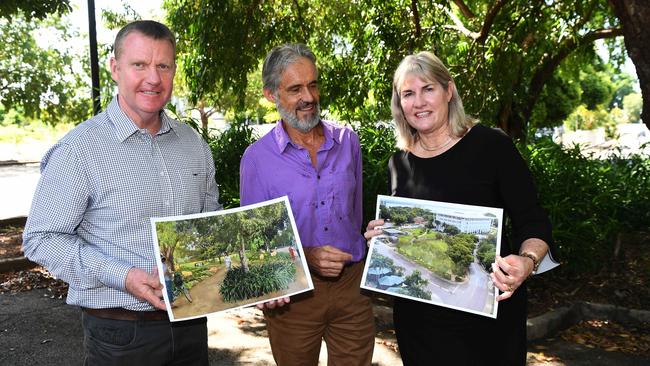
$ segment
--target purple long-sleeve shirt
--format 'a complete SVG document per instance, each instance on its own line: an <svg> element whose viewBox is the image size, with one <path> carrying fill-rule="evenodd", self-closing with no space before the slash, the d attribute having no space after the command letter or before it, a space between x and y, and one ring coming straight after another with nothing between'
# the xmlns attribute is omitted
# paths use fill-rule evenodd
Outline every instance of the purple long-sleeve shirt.
<svg viewBox="0 0 650 366"><path fill-rule="evenodd" d="M366 245L361 231L362 217L362 167L358 137L350 128L339 126L326 121L321 121L324 128L324 142L317 152L317 168L312 165L308 150L292 142L279 121L271 131L247 148L242 158L240 166L240 191L241 205L247 205L287 195L289 199L303 247L331 245L353 255L352 261L359 261L364 258Z"/></svg>

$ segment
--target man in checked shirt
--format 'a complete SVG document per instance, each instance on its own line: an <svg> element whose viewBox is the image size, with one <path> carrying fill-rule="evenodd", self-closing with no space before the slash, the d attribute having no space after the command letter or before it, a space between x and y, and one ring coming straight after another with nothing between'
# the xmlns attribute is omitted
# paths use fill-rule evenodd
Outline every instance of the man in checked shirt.
<svg viewBox="0 0 650 366"><path fill-rule="evenodd" d="M210 149L197 133L188 126L168 117L162 110L171 97L175 69L175 37L165 25L152 21L136 21L121 28L114 41L114 56L110 61L111 73L119 92L103 112L77 126L48 151L41 162L41 175L23 236L25 256L43 265L56 276L69 283L67 303L81 307L86 365L208 365L206 318L170 324L162 299L162 287L157 274L149 217L189 214L219 209L214 165Z"/></svg>

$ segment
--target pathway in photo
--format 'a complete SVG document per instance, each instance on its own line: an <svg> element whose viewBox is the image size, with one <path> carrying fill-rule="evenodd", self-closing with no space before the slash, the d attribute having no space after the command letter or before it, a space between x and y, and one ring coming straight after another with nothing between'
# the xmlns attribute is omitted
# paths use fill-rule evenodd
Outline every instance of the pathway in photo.
<svg viewBox="0 0 650 366"><path fill-rule="evenodd" d="M175 318L195 317L202 314L206 314L244 305L265 299L278 297L298 291L307 287L307 281L300 260L294 261L296 270L295 279L286 290L273 292L267 294L262 297L251 298L245 301L231 302L224 302L219 292L220 285L223 281L226 271L224 266L216 266L216 270L215 274L193 286L190 290L193 302L189 303L183 296L179 296L176 301L175 306L172 310Z"/></svg>
<svg viewBox="0 0 650 366"><path fill-rule="evenodd" d="M398 253L397 249L385 244L382 240L375 241L374 251L377 253L392 259L395 265L404 268L404 276L406 277L415 270L421 271L421 276L429 282L425 288L431 292L432 301L439 302L448 305L455 306L484 313L491 313L493 305L491 300L494 295L494 287L490 285L491 283L488 273L479 265L475 262L471 263L469 276L467 280L461 283L454 283L440 278L424 267L421 266Z"/></svg>

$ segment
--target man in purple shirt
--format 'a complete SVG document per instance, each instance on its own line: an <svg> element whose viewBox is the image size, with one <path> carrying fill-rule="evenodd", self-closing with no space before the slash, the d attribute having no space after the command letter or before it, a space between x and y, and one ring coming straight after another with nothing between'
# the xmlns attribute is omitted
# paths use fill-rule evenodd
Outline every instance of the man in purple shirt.
<svg viewBox="0 0 650 366"><path fill-rule="evenodd" d="M274 359L278 365L317 365L322 338L327 344L329 365L370 365L374 344L374 321L370 299L359 292L367 241L361 233L362 217L362 193L360 145L357 135L350 129L320 119L318 76L313 53L303 44L289 44L276 47L267 54L263 67L264 96L270 101L274 102L281 117L274 129L250 146L243 155L240 168L241 204L245 205L288 195L307 261L311 269L314 291L294 296L289 305L287 299L267 304L265 315Z"/></svg>

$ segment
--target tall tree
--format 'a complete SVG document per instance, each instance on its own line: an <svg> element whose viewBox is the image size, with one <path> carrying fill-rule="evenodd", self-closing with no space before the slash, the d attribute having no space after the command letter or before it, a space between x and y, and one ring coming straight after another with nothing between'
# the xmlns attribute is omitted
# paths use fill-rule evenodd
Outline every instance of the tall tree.
<svg viewBox="0 0 650 366"><path fill-rule="evenodd" d="M626 48L629 55L635 66L640 85L643 98L643 109L641 117L647 127L650 128L650 50L648 46L650 43L650 36L648 29L650 26L650 2L646 0L608 0L612 6L616 15L621 21Z"/></svg>

